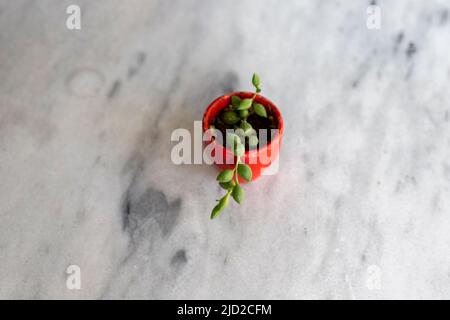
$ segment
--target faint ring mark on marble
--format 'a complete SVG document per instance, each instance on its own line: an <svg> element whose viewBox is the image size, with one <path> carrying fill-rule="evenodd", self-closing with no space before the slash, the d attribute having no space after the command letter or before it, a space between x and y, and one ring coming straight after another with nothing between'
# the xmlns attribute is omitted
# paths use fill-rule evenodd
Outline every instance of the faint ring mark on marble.
<svg viewBox="0 0 450 320"><path fill-rule="evenodd" d="M70 94L75 96L84 98L96 96L99 93L105 82L105 76L98 70L94 68L86 67L76 69L70 73L66 80L66 86Z"/></svg>
<svg viewBox="0 0 450 320"><path fill-rule="evenodd" d="M366 285L369 290L380 290L381 288L381 270L379 266L375 265L370 265L367 269L367 274Z"/></svg>
<svg viewBox="0 0 450 320"><path fill-rule="evenodd" d="M66 269L66 274L68 274L66 281L66 285L67 289L72 290L80 290L81 288L81 268L77 265L69 265Z"/></svg>

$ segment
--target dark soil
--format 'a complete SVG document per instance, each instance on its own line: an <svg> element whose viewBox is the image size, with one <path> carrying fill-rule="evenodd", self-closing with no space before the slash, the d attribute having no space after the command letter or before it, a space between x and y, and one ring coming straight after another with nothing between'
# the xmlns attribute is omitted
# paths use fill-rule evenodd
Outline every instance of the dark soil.
<svg viewBox="0 0 450 320"><path fill-rule="evenodd" d="M252 109L250 109L250 112L247 118L247 122L251 124L253 128L256 132L259 142L256 148L260 149L259 148L271 142L271 136L270 129L278 129L278 122L272 111L267 107L266 110L268 116L267 118L261 117L254 113ZM213 122L214 127L220 131L224 140L222 144L225 144L226 130L229 129L236 129L235 125L231 125L227 124L222 120L222 116L225 111L229 110L228 108L224 108L218 115ZM267 129L267 143L262 144L259 134L259 129ZM256 149L254 148L249 148L248 141L246 138L245 145L245 150Z"/></svg>

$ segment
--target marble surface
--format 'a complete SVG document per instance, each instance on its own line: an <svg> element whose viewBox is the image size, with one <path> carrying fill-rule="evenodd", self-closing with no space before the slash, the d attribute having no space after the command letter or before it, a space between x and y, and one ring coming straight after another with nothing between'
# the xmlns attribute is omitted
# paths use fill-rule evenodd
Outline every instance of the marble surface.
<svg viewBox="0 0 450 320"><path fill-rule="evenodd" d="M369 30L366 25L368 1L169 1L86 1L2 1L0 10L0 298L45 298L234 299L309 299L450 298L450 64L450 3L446 1L377 1L381 9L381 30ZM247 198L241 206L231 205L217 221L208 220L215 199L222 194L215 182L216 168L206 165L175 166L170 159L170 134L175 127L193 130L193 121L201 119L204 108L219 95L237 89L250 89L250 76L255 70L261 75L263 92L282 109L286 125L278 175L263 178L247 186ZM66 7L71 4L81 5L82 30L66 29ZM81 270L81 290L68 290L66 268L76 264Z"/></svg>

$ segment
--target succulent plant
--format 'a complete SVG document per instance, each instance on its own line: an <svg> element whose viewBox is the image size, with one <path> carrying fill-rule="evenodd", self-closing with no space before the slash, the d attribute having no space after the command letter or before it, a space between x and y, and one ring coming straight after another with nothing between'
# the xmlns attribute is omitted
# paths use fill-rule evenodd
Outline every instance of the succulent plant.
<svg viewBox="0 0 450 320"><path fill-rule="evenodd" d="M252 79L252 83L256 90L252 98L241 99L239 96L231 96L231 103L222 114L222 120L227 124L236 128L236 134L227 134L226 139L226 144L233 152L236 157L236 162L233 169L226 169L220 172L216 179L221 187L227 191L225 195L221 198L211 212L211 219L217 218L228 205L230 196L240 205L244 199L245 192L239 183L238 177L247 181L251 181L252 177L252 171L249 165L242 162L240 158L245 154L245 139L247 139L249 147L256 147L258 144L258 138L255 131L252 126L247 120L250 113L254 113L261 117L267 118L267 112L264 106L254 101L257 93L261 92L260 85L260 77L254 72Z"/></svg>

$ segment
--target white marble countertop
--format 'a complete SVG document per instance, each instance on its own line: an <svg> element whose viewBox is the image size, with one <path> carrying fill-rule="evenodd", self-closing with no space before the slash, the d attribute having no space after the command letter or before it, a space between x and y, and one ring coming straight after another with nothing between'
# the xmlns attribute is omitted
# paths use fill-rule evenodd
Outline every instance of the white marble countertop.
<svg viewBox="0 0 450 320"><path fill-rule="evenodd" d="M195 1L110 1L17 1L0 1L0 298L176 298L293 299L450 298L450 58L450 3L446 1L378 1L381 9L381 30L371 30L366 27L368 1ZM215 182L216 168L207 165L175 166L170 159L170 134L175 127L191 129L211 100L234 89L250 90L250 76L255 70L262 76L263 94L280 106L286 122L279 173L246 185L247 197L242 206L231 205L218 220L208 220L215 199L222 194ZM74 2L81 7L81 30L66 29L66 7ZM80 266L82 288L73 290L67 287L68 265Z"/></svg>

